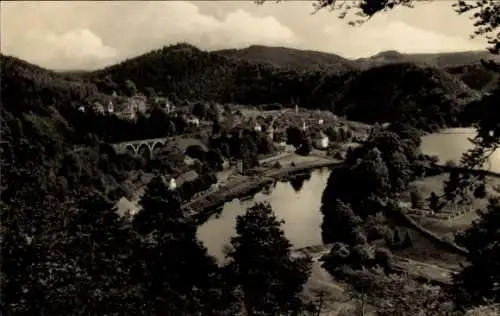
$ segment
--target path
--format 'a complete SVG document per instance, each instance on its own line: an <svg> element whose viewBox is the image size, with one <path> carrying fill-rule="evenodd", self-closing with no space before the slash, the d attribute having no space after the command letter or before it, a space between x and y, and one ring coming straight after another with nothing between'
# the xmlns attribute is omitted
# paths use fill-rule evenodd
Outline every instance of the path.
<svg viewBox="0 0 500 316"><path fill-rule="evenodd" d="M312 259L311 275L308 281L308 286L314 287L321 286L325 286L336 291L336 294L342 294L345 290L343 286L334 280L330 273L325 270L322 266L322 264L319 260L321 256L319 256Z"/></svg>
<svg viewBox="0 0 500 316"><path fill-rule="evenodd" d="M452 276L457 273L457 271L445 268L440 266L398 256L394 256L395 262L395 267L405 271L414 277L420 277L425 278L449 285L452 281ZM319 245L297 249L294 250L294 255L297 256L308 255L312 257L313 261L320 265L319 259L329 253L331 245ZM318 282L325 281L326 278L322 277L318 278ZM319 272L317 275L322 276Z"/></svg>
<svg viewBox="0 0 500 316"><path fill-rule="evenodd" d="M405 271L409 274L414 277L419 277L429 279L440 283L447 284L452 284L453 275L458 272L450 269L449 269L436 265L414 260L398 256L394 256L397 260L395 266Z"/></svg>

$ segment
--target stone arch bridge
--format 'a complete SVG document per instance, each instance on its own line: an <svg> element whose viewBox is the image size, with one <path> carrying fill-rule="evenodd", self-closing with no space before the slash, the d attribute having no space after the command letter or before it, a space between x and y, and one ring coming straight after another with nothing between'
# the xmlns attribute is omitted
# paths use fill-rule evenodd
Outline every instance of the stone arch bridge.
<svg viewBox="0 0 500 316"><path fill-rule="evenodd" d="M187 138L180 136L175 136L173 137L168 137L148 139L136 140L122 142L118 143L114 143L110 144L113 148L117 154L124 154L128 152L134 154L140 154L145 153L149 154L149 158L153 158L156 152L160 149L164 148L168 143L178 148L181 152L185 153L188 147L193 145L201 147L204 151L208 151L208 147L201 140L194 138Z"/></svg>
<svg viewBox="0 0 500 316"><path fill-rule="evenodd" d="M145 152L149 154L150 158L154 156L155 151L166 146L166 145L172 138L167 137L161 138L148 139L129 141L111 144L117 154L124 154L128 152L132 153L137 154Z"/></svg>

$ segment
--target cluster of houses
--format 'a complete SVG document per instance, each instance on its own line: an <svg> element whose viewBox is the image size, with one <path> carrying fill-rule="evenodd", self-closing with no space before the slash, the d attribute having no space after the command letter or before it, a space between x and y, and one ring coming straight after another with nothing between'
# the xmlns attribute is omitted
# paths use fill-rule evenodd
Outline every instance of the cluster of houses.
<svg viewBox="0 0 500 316"><path fill-rule="evenodd" d="M319 130L318 132L313 132L312 135L313 146L318 149L325 150L329 147L330 142L329 138L323 131ZM275 137L273 124L271 123L265 131L267 135L271 140L276 141ZM263 131L263 127L255 121L254 126L254 131L259 132L259 133ZM302 120L301 130L305 132L308 130L308 126L304 120ZM316 124L316 129L325 123L323 119L319 119ZM284 144L280 143L280 147L284 147Z"/></svg>
<svg viewBox="0 0 500 316"><path fill-rule="evenodd" d="M175 107L166 97L155 97L155 99L151 101L145 95L135 95L131 97L119 97L114 91L113 94L105 100L101 101L97 101L89 107L81 105L78 110L85 113L89 108L96 113L103 115L115 115L124 119L134 120L139 113L146 113L148 106L157 106L169 113L175 111Z"/></svg>

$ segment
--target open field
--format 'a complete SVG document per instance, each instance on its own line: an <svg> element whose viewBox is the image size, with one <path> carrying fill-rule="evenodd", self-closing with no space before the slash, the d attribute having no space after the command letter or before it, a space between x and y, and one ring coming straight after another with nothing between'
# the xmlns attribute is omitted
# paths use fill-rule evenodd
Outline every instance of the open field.
<svg viewBox="0 0 500 316"><path fill-rule="evenodd" d="M484 209L488 204L488 199L473 199L471 205L467 206L471 210L463 215L455 217L449 220L426 217L416 217L419 223L426 228L438 234L448 236L448 238L453 238L453 233L459 230L466 230L478 216L476 212L477 209ZM414 184L424 198L428 198L432 191L439 195L443 193L443 183L448 179L449 173L439 175L415 181ZM487 192L493 196L499 196L499 193L494 190L493 188L500 185L500 178L492 177L486 177ZM453 214L454 208L448 205L440 212Z"/></svg>

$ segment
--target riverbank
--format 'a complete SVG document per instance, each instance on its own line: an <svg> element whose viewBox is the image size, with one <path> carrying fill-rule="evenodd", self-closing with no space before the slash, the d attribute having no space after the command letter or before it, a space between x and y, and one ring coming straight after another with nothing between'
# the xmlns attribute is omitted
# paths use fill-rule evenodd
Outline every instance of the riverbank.
<svg viewBox="0 0 500 316"><path fill-rule="evenodd" d="M260 191L266 186L276 181L286 179L296 174L314 169L339 166L344 162L337 160L315 156L302 157L301 162L291 164L290 166L278 168L272 168L261 170L258 174L250 176L241 176L221 187L216 191L201 197L184 205L183 208L189 212L192 219L197 223L201 224L222 210L222 206L227 202L236 198L240 198L254 194Z"/></svg>

